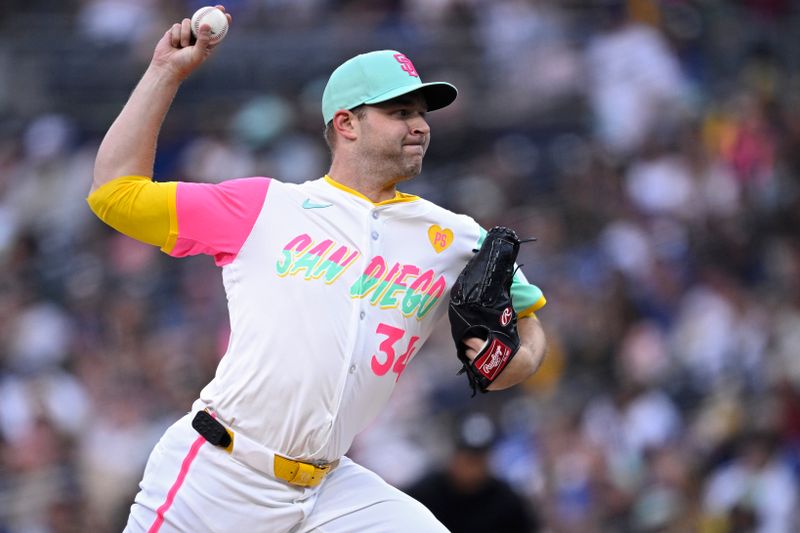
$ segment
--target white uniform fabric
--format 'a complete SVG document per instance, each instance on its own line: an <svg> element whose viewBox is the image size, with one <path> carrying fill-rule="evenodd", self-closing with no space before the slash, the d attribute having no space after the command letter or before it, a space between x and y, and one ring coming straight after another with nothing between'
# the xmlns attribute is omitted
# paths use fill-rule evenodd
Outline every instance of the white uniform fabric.
<svg viewBox="0 0 800 533"><path fill-rule="evenodd" d="M297 185L270 180L265 199L251 231L235 258L222 267L231 323L231 340L212 381L202 391L192 410L209 409L231 430L267 452L306 462L342 462L317 488L301 488L274 478L271 469L257 462L237 460L236 436L232 455L203 441L190 426L191 414L170 428L152 454L130 517L128 531L328 531L441 531L445 530L424 507L382 481L379 477L343 457L356 435L375 418L387 401L400 375L446 312L449 289L481 240L483 231L473 219L453 213L417 197L405 196L377 204L326 177ZM518 275L513 293L518 311L541 300L541 292Z"/></svg>
<svg viewBox="0 0 800 533"><path fill-rule="evenodd" d="M213 380L202 391L200 397L226 424L267 447L294 459L332 461L346 453L355 435L373 420L388 400L404 363L408 364L447 309L446 298L449 288L473 252L481 234L481 227L469 217L452 213L420 198L377 206L367 199L337 187L334 182L322 179L298 185L271 181L263 207L250 235L234 261L223 267L223 279L228 298L232 333L230 343ZM345 265L340 271L325 260L332 260ZM433 242L439 232L445 244ZM412 347L405 361L399 359Z"/></svg>
<svg viewBox="0 0 800 533"><path fill-rule="evenodd" d="M124 533L154 532L165 533L351 533L359 532L404 533L443 533L448 530L420 503L383 481L380 477L345 457L318 488L297 487L263 474L238 462L222 449L206 442L191 428L191 412L170 427L152 452ZM196 456L186 456L195 446Z"/></svg>

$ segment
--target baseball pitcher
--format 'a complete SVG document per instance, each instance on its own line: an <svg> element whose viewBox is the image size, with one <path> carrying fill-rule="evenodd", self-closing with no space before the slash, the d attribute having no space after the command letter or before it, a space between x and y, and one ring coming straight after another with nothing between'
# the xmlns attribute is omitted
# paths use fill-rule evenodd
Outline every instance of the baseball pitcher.
<svg viewBox="0 0 800 533"><path fill-rule="evenodd" d="M295 185L266 177L235 179L216 184L152 181L157 134L181 83L215 51L206 24L193 41L188 18L170 28L157 44L150 64L99 147L88 204L98 217L124 234L158 247L172 257L209 254L220 268L229 307L231 339L212 381L201 391L190 412L169 428L152 451L128 519L127 532L434 532L446 529L420 504L345 456L354 438L379 413L409 363L449 308L458 356L475 392L510 387L531 375L541 362L546 342L534 312L546 303L540 290L513 268L519 241L509 229L484 230L470 217L453 213L416 196L397 191L396 185L419 174L431 133L425 114L450 104L456 97L456 88L445 82L423 83L411 60L398 51L384 50L359 55L343 63L331 74L322 99L322 113L333 160L326 176Z"/></svg>

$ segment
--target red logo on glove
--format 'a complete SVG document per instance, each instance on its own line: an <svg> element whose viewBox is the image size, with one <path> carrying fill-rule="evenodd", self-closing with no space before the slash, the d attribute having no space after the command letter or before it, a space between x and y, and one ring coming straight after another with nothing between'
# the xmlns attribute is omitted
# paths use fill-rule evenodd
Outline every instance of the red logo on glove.
<svg viewBox="0 0 800 533"><path fill-rule="evenodd" d="M416 77L420 77L410 59L403 54L399 53L392 56L401 64L401 68L411 76Z"/></svg>
<svg viewBox="0 0 800 533"><path fill-rule="evenodd" d="M475 361L475 366L479 372L491 381L501 372L508 362L511 352L511 348L497 339L493 339L491 344L482 356Z"/></svg>
<svg viewBox="0 0 800 533"><path fill-rule="evenodd" d="M510 322L512 318L512 311L511 307L507 307L502 313L500 319L500 323L503 327L507 326Z"/></svg>

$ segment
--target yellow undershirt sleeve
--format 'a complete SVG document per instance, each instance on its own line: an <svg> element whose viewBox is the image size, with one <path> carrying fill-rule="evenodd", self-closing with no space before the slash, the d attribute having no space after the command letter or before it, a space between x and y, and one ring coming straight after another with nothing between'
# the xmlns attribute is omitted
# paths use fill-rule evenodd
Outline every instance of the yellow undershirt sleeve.
<svg viewBox="0 0 800 533"><path fill-rule="evenodd" d="M159 183L146 176L122 176L103 185L90 194L87 201L92 211L104 222L118 231L137 240L160 247L167 252L174 246L177 234L176 196L177 182Z"/></svg>
<svg viewBox="0 0 800 533"><path fill-rule="evenodd" d="M541 296L539 300L533 305L522 311L517 314L518 318L523 318L531 316L538 319L535 314L536 311L541 308L546 304L546 300L544 296Z"/></svg>

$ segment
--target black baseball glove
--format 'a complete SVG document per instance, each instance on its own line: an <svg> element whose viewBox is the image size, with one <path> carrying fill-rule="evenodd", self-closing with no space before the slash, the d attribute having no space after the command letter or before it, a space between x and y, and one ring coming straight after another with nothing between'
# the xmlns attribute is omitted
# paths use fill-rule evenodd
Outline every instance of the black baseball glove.
<svg viewBox="0 0 800 533"><path fill-rule="evenodd" d="M510 291L515 270L515 263L521 241L513 230L503 227L494 227L487 234L482 246L469 261L458 277L451 290L449 313L452 335L456 345L458 357L463 366L459 373L466 373L474 396L477 390L484 392L510 362L519 349L520 341L517 329L517 316L512 304ZM485 340L484 346L471 362L467 356L464 340L471 337L477 337Z"/></svg>

